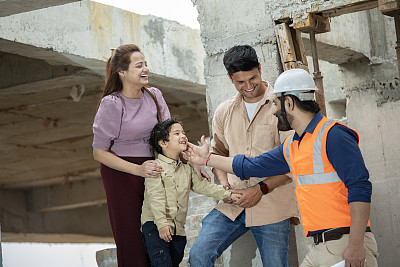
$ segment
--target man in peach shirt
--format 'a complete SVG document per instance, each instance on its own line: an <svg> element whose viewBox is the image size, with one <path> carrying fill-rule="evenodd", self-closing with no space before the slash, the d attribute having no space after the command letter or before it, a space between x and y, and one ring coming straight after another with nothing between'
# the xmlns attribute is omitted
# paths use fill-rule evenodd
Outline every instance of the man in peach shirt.
<svg viewBox="0 0 400 267"><path fill-rule="evenodd" d="M195 241L190 252L189 262L192 267L205 266L213 266L216 260L232 243L249 230L252 232L258 247L261 257L263 266L288 267L288 243L290 228L290 222L297 224L299 215L293 183L288 183L269 192L267 185L263 182L267 179L272 182L274 177L255 178L251 177L243 181L234 175L226 173L217 169L212 170L219 183L227 189L242 189L240 199L233 204L232 199L226 199L222 201L203 219L201 232ZM215 113L212 125L213 134L212 145L212 154L230 157L241 154L252 157L279 146L288 133L281 137L277 127L277 119L273 114L272 98L268 96L268 92L272 91L272 87L261 79L261 67L255 51L252 47L246 45L233 47L225 53L223 61L229 78L237 90L237 95L220 104Z"/></svg>

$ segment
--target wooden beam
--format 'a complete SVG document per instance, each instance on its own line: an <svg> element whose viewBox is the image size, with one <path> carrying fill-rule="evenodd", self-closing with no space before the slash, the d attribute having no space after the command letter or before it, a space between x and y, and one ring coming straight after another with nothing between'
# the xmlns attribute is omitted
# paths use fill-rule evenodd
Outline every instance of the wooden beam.
<svg viewBox="0 0 400 267"><path fill-rule="evenodd" d="M309 72L308 65L303 43L300 32L290 27L288 22L281 23L275 24L275 31L280 55L283 67L286 70L296 68L300 68L304 69Z"/></svg>
<svg viewBox="0 0 400 267"><path fill-rule="evenodd" d="M365 1L357 1L357 2L346 5L340 6L325 10L321 11L321 15L325 17L333 17L356 12L372 9L378 7L378 1L376 0L367 0Z"/></svg>
<svg viewBox="0 0 400 267"><path fill-rule="evenodd" d="M379 9L383 14L387 15L392 16L396 13L400 12L400 0L380 0L378 1L379 5Z"/></svg>
<svg viewBox="0 0 400 267"><path fill-rule="evenodd" d="M300 31L293 28L291 28L291 30L293 38L296 54L297 60L302 62L304 69L307 68L306 70L308 71L308 63L305 50L303 41L301 36L301 32Z"/></svg>
<svg viewBox="0 0 400 267"><path fill-rule="evenodd" d="M296 61L296 56L294 44L289 25L288 23L283 23L276 25L276 27L280 44L282 51L283 61L285 62Z"/></svg>
<svg viewBox="0 0 400 267"><path fill-rule="evenodd" d="M308 17L304 20L295 20L293 24L293 28L301 31L309 33L309 32L313 31L316 33L322 33L329 32L330 30L330 25L329 18L325 17L312 13L308 13Z"/></svg>

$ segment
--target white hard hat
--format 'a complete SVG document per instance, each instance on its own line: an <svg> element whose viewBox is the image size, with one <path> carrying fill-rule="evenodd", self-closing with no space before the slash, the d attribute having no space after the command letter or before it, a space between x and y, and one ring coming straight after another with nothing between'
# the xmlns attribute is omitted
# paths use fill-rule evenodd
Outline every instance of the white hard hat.
<svg viewBox="0 0 400 267"><path fill-rule="evenodd" d="M302 69L291 69L286 71L279 75L275 82L273 93L278 96L282 93L294 95L298 97L300 101L315 100L315 96L314 91L318 90L315 84L313 79L308 72Z"/></svg>

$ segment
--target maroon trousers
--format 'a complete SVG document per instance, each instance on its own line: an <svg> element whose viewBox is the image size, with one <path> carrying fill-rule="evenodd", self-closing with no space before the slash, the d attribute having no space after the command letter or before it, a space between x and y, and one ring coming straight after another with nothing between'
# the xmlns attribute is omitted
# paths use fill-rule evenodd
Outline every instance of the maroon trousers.
<svg viewBox="0 0 400 267"><path fill-rule="evenodd" d="M116 245L117 251L118 267L147 267L147 262L144 245L142 240L141 225L141 212L144 195L144 178L115 170L101 164L100 170L106 194L110 221L112 230ZM146 161L154 158L142 157L126 157L122 159L139 165Z"/></svg>

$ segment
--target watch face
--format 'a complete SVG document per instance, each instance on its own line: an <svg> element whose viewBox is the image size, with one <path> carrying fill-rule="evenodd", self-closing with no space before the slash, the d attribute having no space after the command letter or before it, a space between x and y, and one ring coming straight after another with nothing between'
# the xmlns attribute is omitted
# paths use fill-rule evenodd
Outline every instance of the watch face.
<svg viewBox="0 0 400 267"><path fill-rule="evenodd" d="M269 190L267 185L265 183L261 182L259 183L260 187L260 188L263 194L267 194Z"/></svg>

